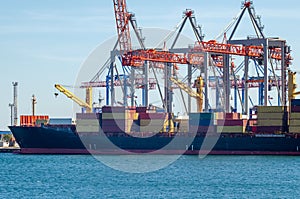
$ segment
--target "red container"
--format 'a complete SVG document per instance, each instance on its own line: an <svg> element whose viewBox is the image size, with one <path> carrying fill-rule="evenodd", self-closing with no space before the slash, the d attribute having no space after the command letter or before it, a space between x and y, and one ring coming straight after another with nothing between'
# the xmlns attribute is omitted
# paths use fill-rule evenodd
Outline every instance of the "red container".
<svg viewBox="0 0 300 199"><path fill-rule="evenodd" d="M166 113L139 113L139 119L159 119L164 120L166 117Z"/></svg>
<svg viewBox="0 0 300 199"><path fill-rule="evenodd" d="M291 112L300 112L300 106L291 106Z"/></svg>
<svg viewBox="0 0 300 199"><path fill-rule="evenodd" d="M240 119L241 118L241 114L239 113L226 113L225 118L228 119Z"/></svg>
<svg viewBox="0 0 300 199"><path fill-rule="evenodd" d="M101 113L76 113L76 118L79 119L99 119L99 116L101 119L100 115L101 117Z"/></svg>
<svg viewBox="0 0 300 199"><path fill-rule="evenodd" d="M102 108L102 112L105 113L121 113L125 112L125 107L123 106L103 106Z"/></svg>
<svg viewBox="0 0 300 199"><path fill-rule="evenodd" d="M125 127L113 126L103 126L101 129L105 132L124 132L125 131Z"/></svg>
<svg viewBox="0 0 300 199"><path fill-rule="evenodd" d="M224 120L217 120L217 125L220 126L246 126L247 122L247 120L239 119L228 119Z"/></svg>
<svg viewBox="0 0 300 199"><path fill-rule="evenodd" d="M282 131L283 129L283 127L281 126L257 126L257 131L255 132L260 133L275 133L277 131Z"/></svg>

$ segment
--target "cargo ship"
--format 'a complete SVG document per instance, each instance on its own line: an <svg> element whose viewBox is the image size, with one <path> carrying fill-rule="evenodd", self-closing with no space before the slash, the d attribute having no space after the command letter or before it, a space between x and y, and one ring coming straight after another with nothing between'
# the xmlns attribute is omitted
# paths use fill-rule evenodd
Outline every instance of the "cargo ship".
<svg viewBox="0 0 300 199"><path fill-rule="evenodd" d="M38 116L34 114L21 116L20 125L14 125L9 127L20 147L20 153L29 154L247 154L300 155L300 101L294 98L300 93L295 91L296 86L294 74L288 69L292 59L290 55L291 50L286 41L276 37L268 38L262 33L263 27L260 22L260 17L255 14L251 1L245 1L239 15L231 25L233 29L229 35L227 27L222 44L212 40L204 43L202 31L195 20L194 11L187 9L176 31L178 31L173 42L165 40L171 37L163 35L164 47L155 49L147 49L144 44L144 39L136 25L136 21L132 13L127 12L125 1L114 1L114 7L118 33L119 50L114 47L110 54L107 64L103 66L91 81L80 86L86 89L86 100L82 101L72 93L60 85L54 85L57 89L73 100L83 108L82 113L77 113L75 122L55 122L45 115ZM245 12L249 14L256 35L234 41L233 37ZM174 48L184 26L188 20L198 41L186 48ZM181 90L182 101L188 98L184 111L185 117L174 116L173 107L173 95L176 88ZM106 87L106 106L93 107L92 98L92 87ZM149 90L158 87L160 100L163 104L161 110L149 105ZM136 50L132 50L129 27L131 24L141 48ZM270 92L276 86L278 105L273 107L270 101ZM255 87L258 91L258 102L254 106L248 91ZM122 89L122 106L117 106L116 90L119 85ZM136 89L142 89L141 106L136 105ZM236 68L233 61L236 56L241 56L242 64ZM100 75L109 68L105 81L100 81ZM250 77L250 68L255 68L256 77ZM163 74L161 78L157 78L156 70L161 70ZM242 110L238 112L237 101L240 101ZM191 105L197 105L197 111L192 112ZM164 94L158 84L163 82ZM166 46L167 42L172 43L169 51ZM177 64L186 66L181 71ZM186 76L179 81L178 74ZM234 95L234 107L232 107L231 99ZM189 95L183 98L183 91ZM253 107L249 109L249 100ZM196 77L194 86L191 82ZM191 98L195 98L196 102L192 102ZM254 67L248 66L254 63ZM243 74L237 73L243 70ZM114 63L119 60L119 64ZM212 97L208 96L212 92Z"/></svg>
<svg viewBox="0 0 300 199"><path fill-rule="evenodd" d="M119 107L103 106L100 113L77 113L77 117L76 124L62 124L50 122L47 124L46 116L40 121L37 116L29 123L18 126L11 126L9 127L21 148L19 153L28 154L220 154L236 154L240 155L245 154L249 155L253 154L274 155L300 155L300 137L298 134L300 126L292 125L300 123L300 100L294 100L299 106L292 106L290 114L287 111L287 107L281 106L262 106L256 107L252 116L257 118L247 119L243 119L240 113L191 113L188 119L175 119L178 128L171 132L165 130L165 119L168 114L151 111L144 107L131 107L129 110L124 107Z"/></svg>

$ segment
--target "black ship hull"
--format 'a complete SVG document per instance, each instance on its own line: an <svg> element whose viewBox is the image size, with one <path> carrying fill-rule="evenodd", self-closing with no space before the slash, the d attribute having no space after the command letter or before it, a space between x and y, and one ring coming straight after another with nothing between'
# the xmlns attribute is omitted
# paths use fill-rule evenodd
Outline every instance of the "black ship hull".
<svg viewBox="0 0 300 199"><path fill-rule="evenodd" d="M207 134L200 134L182 133L173 134L161 133L148 137L135 137L122 132L106 134L104 133L77 133L75 125L67 126L51 126L31 127L13 126L9 127L21 148L19 153L28 154L195 154L193 155L202 154L231 155L231 154L242 155L300 155L300 139L296 136L285 134L275 135L277 134L270 134L266 135L262 134L257 135L248 133L233 133L219 134L215 133Z"/></svg>

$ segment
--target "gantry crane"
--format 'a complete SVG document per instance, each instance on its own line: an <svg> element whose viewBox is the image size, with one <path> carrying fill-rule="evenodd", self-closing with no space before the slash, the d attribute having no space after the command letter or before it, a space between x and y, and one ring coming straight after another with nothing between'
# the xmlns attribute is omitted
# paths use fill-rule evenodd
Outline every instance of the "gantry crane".
<svg viewBox="0 0 300 199"><path fill-rule="evenodd" d="M93 112L92 111L92 103L91 92L91 88L87 88L86 91L87 91L86 96L86 102L85 102L79 98L74 94L63 86L59 84L55 84L55 88L57 89L69 98L71 99L75 102L80 106L84 108L86 108L86 112L89 113Z"/></svg>

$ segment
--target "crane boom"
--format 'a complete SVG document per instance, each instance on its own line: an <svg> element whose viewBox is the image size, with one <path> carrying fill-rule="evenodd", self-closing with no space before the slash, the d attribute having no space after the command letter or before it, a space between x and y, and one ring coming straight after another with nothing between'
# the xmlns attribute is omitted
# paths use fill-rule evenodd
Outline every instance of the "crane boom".
<svg viewBox="0 0 300 199"><path fill-rule="evenodd" d="M202 111L203 101L202 86L203 88L203 81L201 77L198 77L196 81L197 92L192 89L182 82L172 77L170 77L170 80L189 95L192 97L196 98L197 102L197 106L198 112L200 112Z"/></svg>
<svg viewBox="0 0 300 199"><path fill-rule="evenodd" d="M127 52L131 50L131 41L129 27L129 21L131 17L131 15L127 10L126 0L113 0L114 6L115 16L117 29L118 39L121 53L122 52Z"/></svg>
<svg viewBox="0 0 300 199"><path fill-rule="evenodd" d="M192 97L197 98L197 97L201 97L200 95L191 88L187 86L187 85L180 81L172 77L170 77L170 80L175 84L181 89L183 90L187 93Z"/></svg>
<svg viewBox="0 0 300 199"><path fill-rule="evenodd" d="M55 84L55 88L61 92L69 98L71 99L78 104L78 105L87 109L87 112L91 112L92 110L92 104L90 102L88 103L85 102L79 98L74 94L63 86L59 84Z"/></svg>

